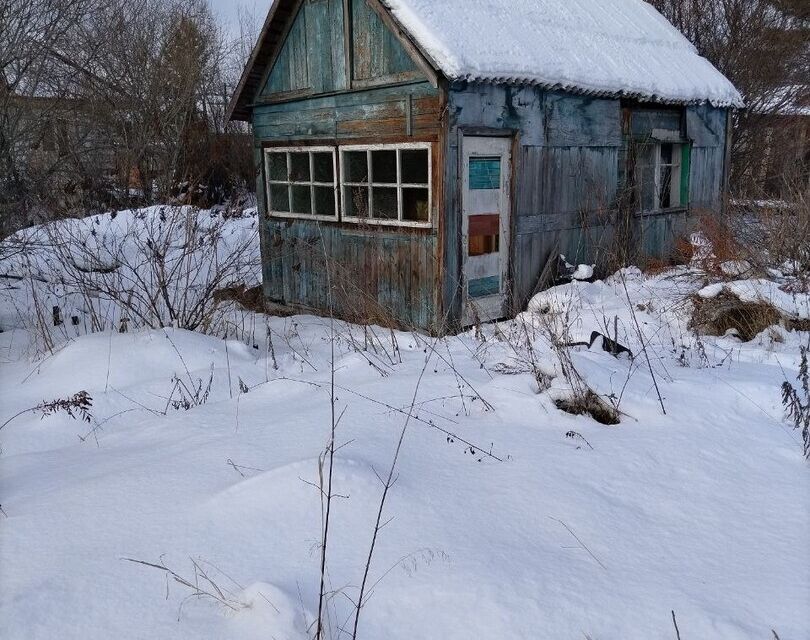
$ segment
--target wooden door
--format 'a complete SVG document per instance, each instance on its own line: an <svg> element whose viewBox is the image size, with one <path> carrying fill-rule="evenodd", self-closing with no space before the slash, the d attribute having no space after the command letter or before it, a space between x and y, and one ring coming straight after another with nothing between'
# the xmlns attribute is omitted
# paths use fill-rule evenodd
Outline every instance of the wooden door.
<svg viewBox="0 0 810 640"><path fill-rule="evenodd" d="M502 137L463 137L462 195L462 251L464 304L463 321L465 326L505 317L508 292L508 267L510 248L511 139Z"/></svg>

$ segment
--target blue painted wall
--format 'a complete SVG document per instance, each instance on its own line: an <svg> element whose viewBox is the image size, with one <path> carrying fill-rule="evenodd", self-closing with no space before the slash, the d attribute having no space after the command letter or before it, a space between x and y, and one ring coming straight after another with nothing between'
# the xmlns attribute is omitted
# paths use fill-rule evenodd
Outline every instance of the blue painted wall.
<svg viewBox="0 0 810 640"><path fill-rule="evenodd" d="M719 210L724 172L726 111L706 106L679 108L629 108L617 99L594 98L530 87L458 83L450 86L448 98L448 135L446 140L445 219L445 279L443 289L444 304L457 318L461 308L461 195L458 176L463 135L510 133L515 140L513 158L513 226L511 270L514 309L521 310L534 291L546 262L562 252L570 262L609 263L620 240L630 242L639 259L646 257L668 258L676 239L688 232L689 212L630 217L625 225L617 210L624 192L627 151L632 139L648 137L655 128L682 130L683 137L692 140L689 190L692 209Z"/></svg>

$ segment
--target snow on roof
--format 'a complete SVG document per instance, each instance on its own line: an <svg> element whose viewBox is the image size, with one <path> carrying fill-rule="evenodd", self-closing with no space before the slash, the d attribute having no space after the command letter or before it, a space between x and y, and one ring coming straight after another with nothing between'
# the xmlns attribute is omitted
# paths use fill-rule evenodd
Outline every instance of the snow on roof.
<svg viewBox="0 0 810 640"><path fill-rule="evenodd" d="M743 106L739 91L707 60L699 56L694 46L654 8L641 0L382 0L397 20L438 68L451 79L481 81L529 83L585 93L618 95L665 102L691 103L708 101L717 106Z"/></svg>

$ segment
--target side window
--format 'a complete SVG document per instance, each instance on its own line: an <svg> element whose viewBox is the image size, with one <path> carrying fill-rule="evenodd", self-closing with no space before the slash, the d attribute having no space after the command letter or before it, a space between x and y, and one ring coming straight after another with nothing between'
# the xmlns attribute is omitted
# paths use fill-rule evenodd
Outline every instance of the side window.
<svg viewBox="0 0 810 640"><path fill-rule="evenodd" d="M340 147L341 191L343 219L352 222L374 222L380 224L411 226L429 226L431 222L432 195L431 190L431 161L429 145L417 143L400 145L350 146Z"/></svg>
<svg viewBox="0 0 810 640"><path fill-rule="evenodd" d="M407 143L396 145L349 146L339 147L300 147L270 148L265 150L265 167L267 199L267 210L270 216L276 217L371 223L417 227L431 227L432 193L431 185L432 175L431 148L429 143Z"/></svg>
<svg viewBox="0 0 810 640"><path fill-rule="evenodd" d="M297 147L293 148L268 149L265 153L265 168L267 179L267 209L271 216L309 218L329 220L336 220L338 216L337 197L336 153L332 147Z"/></svg>
<svg viewBox="0 0 810 640"><path fill-rule="evenodd" d="M641 213L655 212L688 206L689 145L666 142L655 142L636 145L635 164L635 179L638 206Z"/></svg>

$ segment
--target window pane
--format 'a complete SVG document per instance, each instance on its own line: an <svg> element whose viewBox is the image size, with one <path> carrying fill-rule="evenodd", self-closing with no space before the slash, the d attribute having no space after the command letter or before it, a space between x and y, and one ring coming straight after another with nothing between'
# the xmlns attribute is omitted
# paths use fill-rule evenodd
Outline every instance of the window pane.
<svg viewBox="0 0 810 640"><path fill-rule="evenodd" d="M661 160L662 164L672 164L673 160L673 145L669 143L661 145Z"/></svg>
<svg viewBox="0 0 810 640"><path fill-rule="evenodd" d="M636 165L650 167L655 166L655 154L658 148L654 145L640 145L636 147Z"/></svg>
<svg viewBox="0 0 810 640"><path fill-rule="evenodd" d="M469 188L472 190L491 190L500 188L501 170L501 161L500 157L489 158L478 157L469 159Z"/></svg>
<svg viewBox="0 0 810 640"><path fill-rule="evenodd" d="M329 187L314 187L315 214L325 216L335 216L335 192L333 188Z"/></svg>
<svg viewBox="0 0 810 640"><path fill-rule="evenodd" d="M344 187L345 209L345 216L363 218L368 217L368 198L369 192L367 187Z"/></svg>
<svg viewBox="0 0 810 640"><path fill-rule="evenodd" d="M268 158L267 167L269 179L273 181L287 181L287 153L269 153L267 157Z"/></svg>
<svg viewBox="0 0 810 640"><path fill-rule="evenodd" d="M496 295L500 293L500 276L490 276L482 278L470 280L468 284L468 293L471 298L477 298L486 297L492 295Z"/></svg>
<svg viewBox="0 0 810 640"><path fill-rule="evenodd" d="M397 184L396 150L385 150L383 151L372 151L372 181L375 183L382 183Z"/></svg>
<svg viewBox="0 0 810 640"><path fill-rule="evenodd" d="M639 179L639 187L640 205L642 211L651 211L655 209L656 202L655 183L655 169L652 167L643 167L638 171Z"/></svg>
<svg viewBox="0 0 810 640"><path fill-rule="evenodd" d="M274 184L270 184L270 207L271 211L284 212L290 212L288 188L286 184L282 185Z"/></svg>
<svg viewBox="0 0 810 640"><path fill-rule="evenodd" d="M310 181L309 153L290 153L290 159L291 163L290 170L290 180L294 182L306 182Z"/></svg>
<svg viewBox="0 0 810 640"><path fill-rule="evenodd" d="M343 153L344 171L344 179L348 182L368 182L367 152L363 151L349 151Z"/></svg>
<svg viewBox="0 0 810 640"><path fill-rule="evenodd" d="M295 184L292 188L292 213L311 214L311 192L309 186L297 186Z"/></svg>
<svg viewBox="0 0 810 640"><path fill-rule="evenodd" d="M334 181L333 155L330 153L313 153L313 163L314 173L313 180L316 182L326 182L333 183Z"/></svg>
<svg viewBox="0 0 810 640"><path fill-rule="evenodd" d="M660 204L660 208L666 209L672 206L671 198L672 188L672 166L663 166L661 169L661 185Z"/></svg>
<svg viewBox="0 0 810 640"><path fill-rule="evenodd" d="M387 219L398 220L398 211L397 188L374 188L372 191L373 217L379 219Z"/></svg>
<svg viewBox="0 0 810 640"><path fill-rule="evenodd" d="M429 221L429 190L416 188L402 188L403 208L403 220L425 222Z"/></svg>
<svg viewBox="0 0 810 640"><path fill-rule="evenodd" d="M499 214L485 214L481 215L470 215L468 218L468 252L470 256L477 256L499 252L499 244L500 226L501 222Z"/></svg>
<svg viewBox="0 0 810 640"><path fill-rule="evenodd" d="M428 149L411 150L407 149L401 151L401 161L402 183L411 184L428 184Z"/></svg>
<svg viewBox="0 0 810 640"><path fill-rule="evenodd" d="M499 235L491 235L487 236L483 235L469 236L469 255L471 257L495 253L499 252Z"/></svg>

